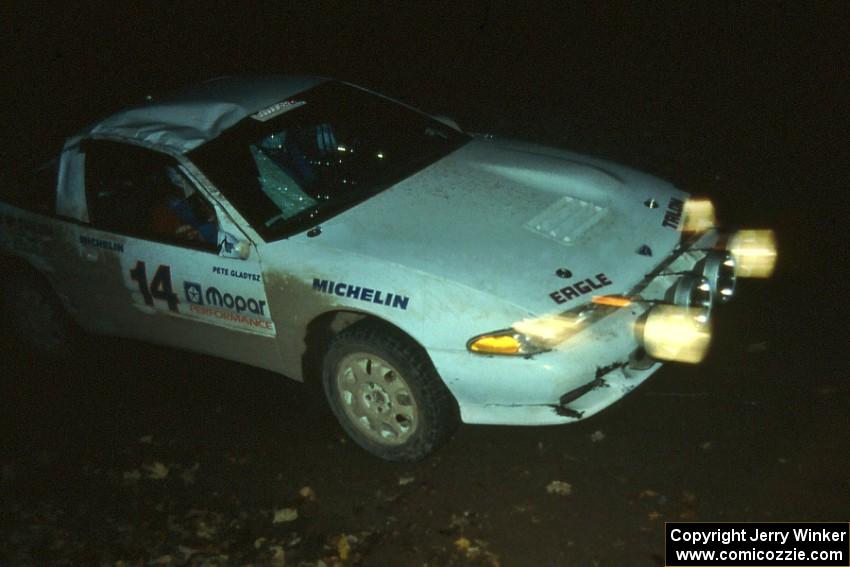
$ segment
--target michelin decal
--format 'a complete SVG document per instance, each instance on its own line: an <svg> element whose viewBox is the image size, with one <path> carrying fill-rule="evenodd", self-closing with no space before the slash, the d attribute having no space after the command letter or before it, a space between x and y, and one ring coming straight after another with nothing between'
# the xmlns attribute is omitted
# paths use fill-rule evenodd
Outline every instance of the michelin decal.
<svg viewBox="0 0 850 567"><path fill-rule="evenodd" d="M312 286L314 291L338 296L383 305L397 309L406 310L410 301L409 297L371 288L357 286L341 282L337 282L321 279L314 278Z"/></svg>
<svg viewBox="0 0 850 567"><path fill-rule="evenodd" d="M109 251L114 251L120 253L124 253L124 245L119 242L91 237L86 235L80 235L79 240L81 245L89 247L97 248Z"/></svg>

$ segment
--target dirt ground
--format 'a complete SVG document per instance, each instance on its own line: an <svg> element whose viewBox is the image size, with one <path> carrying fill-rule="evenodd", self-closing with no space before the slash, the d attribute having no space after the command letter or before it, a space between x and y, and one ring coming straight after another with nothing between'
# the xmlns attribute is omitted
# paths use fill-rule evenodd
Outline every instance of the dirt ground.
<svg viewBox="0 0 850 567"><path fill-rule="evenodd" d="M732 45L746 62L712 65L706 55L694 71L684 56L662 69L659 80L643 76L655 67L628 59L631 48L645 47L640 56L665 60L667 49L645 46L640 25L630 36L639 38L605 52L602 40L563 65L585 72L558 74L563 62L546 58L536 69L529 64L542 50L516 53L499 42L501 32L533 44L533 38L494 16L475 14L462 30L470 40L449 45L435 60L415 53L389 54L380 66L368 64L369 44L347 59L307 58L318 70L396 94L432 112L448 112L470 129L524 138L607 157L671 180L688 191L710 195L729 226L774 227L780 243L779 267L771 281L741 281L735 301L719 310L709 359L699 366L667 365L638 390L606 411L577 425L550 427L462 426L447 445L421 463L398 465L373 459L345 438L316 388L247 366L133 342L99 338L92 352L61 368L44 366L4 341L0 415L0 565L164 565L551 566L662 566L664 521L847 521L850 517L850 377L848 363L846 145L846 131L836 127L837 90L818 52L804 52L818 27L774 31ZM111 65L108 55L96 56L90 39L79 53L58 50L65 63L51 59L51 44L32 49L48 73L74 60L86 71ZM737 33L717 31L701 44L668 31L666 48L685 43L691 56L703 48L725 53L717 44ZM77 117L89 117L98 101L76 82L66 102ZM167 84L175 79L148 56L134 69ZM228 59L229 68L249 67L250 50ZM262 61L273 70L287 70L267 53ZM110 57L132 59L133 48L123 47ZM255 33L232 40L246 50ZM69 82L47 78L48 93ZM115 78L125 90L131 73L125 70ZM21 122L45 130L45 117ZM594 19L595 30L612 29L609 21ZM395 35L372 30L373 42ZM3 154L14 152L7 134ZM202 61L197 47L190 61Z"/></svg>

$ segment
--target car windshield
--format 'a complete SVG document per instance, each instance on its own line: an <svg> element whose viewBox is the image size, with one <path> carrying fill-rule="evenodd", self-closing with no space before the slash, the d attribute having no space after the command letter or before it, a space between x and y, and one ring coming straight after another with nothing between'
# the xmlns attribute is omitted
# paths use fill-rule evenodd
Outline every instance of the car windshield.
<svg viewBox="0 0 850 567"><path fill-rule="evenodd" d="M215 184L265 240L276 240L310 228L405 178L453 151L469 139L466 135L428 116L385 98L340 82L328 82L271 106L246 118L216 139L191 152L189 156Z"/></svg>

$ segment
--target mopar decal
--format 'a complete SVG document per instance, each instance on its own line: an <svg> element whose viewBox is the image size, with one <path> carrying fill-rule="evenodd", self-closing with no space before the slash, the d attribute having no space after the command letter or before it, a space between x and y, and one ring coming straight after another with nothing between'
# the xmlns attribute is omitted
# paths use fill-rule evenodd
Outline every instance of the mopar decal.
<svg viewBox="0 0 850 567"><path fill-rule="evenodd" d="M196 283L186 281L188 282L184 282L184 291L186 299L189 303L203 305L203 296L202 289L200 285Z"/></svg>
<svg viewBox="0 0 850 567"><path fill-rule="evenodd" d="M571 285L566 286L556 291L549 294L555 303L562 304L572 299L578 298L582 295L587 294L593 291L612 284L612 283L604 273L600 273L591 278L587 278Z"/></svg>
<svg viewBox="0 0 850 567"><path fill-rule="evenodd" d="M243 325L249 327L265 330L273 330L273 323L270 321L256 318L218 308L206 306L198 304L191 304L188 309L193 313Z"/></svg>
<svg viewBox="0 0 850 567"><path fill-rule="evenodd" d="M228 293L223 293L216 288L210 286L204 291L200 284L194 282L184 281L184 290L186 301L195 305L206 305L214 307L220 307L240 313L247 312L262 316L266 316L264 310L267 303L263 300L258 300Z"/></svg>
<svg viewBox="0 0 850 567"><path fill-rule="evenodd" d="M242 279L259 282L262 278L259 274L223 267L214 266L212 269L213 273L232 277Z"/></svg>
<svg viewBox="0 0 850 567"><path fill-rule="evenodd" d="M380 304L399 309L406 310L409 302L409 297L370 288L351 285L341 282L335 282L327 280L313 278L313 290L342 297L351 298L373 303Z"/></svg>
<svg viewBox="0 0 850 567"><path fill-rule="evenodd" d="M675 198L671 198L664 216L662 226L671 228L678 229L682 216L684 204L682 200Z"/></svg>

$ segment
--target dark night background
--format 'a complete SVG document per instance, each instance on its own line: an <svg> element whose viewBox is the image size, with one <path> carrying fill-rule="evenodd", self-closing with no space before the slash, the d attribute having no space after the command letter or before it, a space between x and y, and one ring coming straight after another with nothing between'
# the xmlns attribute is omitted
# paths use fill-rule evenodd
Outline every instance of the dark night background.
<svg viewBox="0 0 850 567"><path fill-rule="evenodd" d="M848 369L848 123L850 4L836 1L787 3L522 5L476 2L457 7L430 2L403 9L390 4L232 5L217 10L201 4L145 4L140 8L23 3L1 9L3 70L2 177L8 179L58 150L63 136L125 104L217 75L278 72L335 76L399 98L429 112L451 115L466 129L522 138L601 156L645 170L716 201L721 220L728 225L776 229L781 258L773 280L742 282L737 300L719 314L712 353L701 367L667 366L639 390L603 414L573 426L547 428L463 427L448 445L423 463L402 466L375 461L347 442L313 390L260 370L150 346L109 340L70 368L42 367L3 342L0 564L260 564L315 565L318 560L354 565L663 565L663 521L850 520L850 373ZM290 506L300 513L296 521L273 524L274 511ZM571 483L572 495L549 495L545 488L553 479ZM157 461L170 471L164 479L146 478Z"/></svg>

